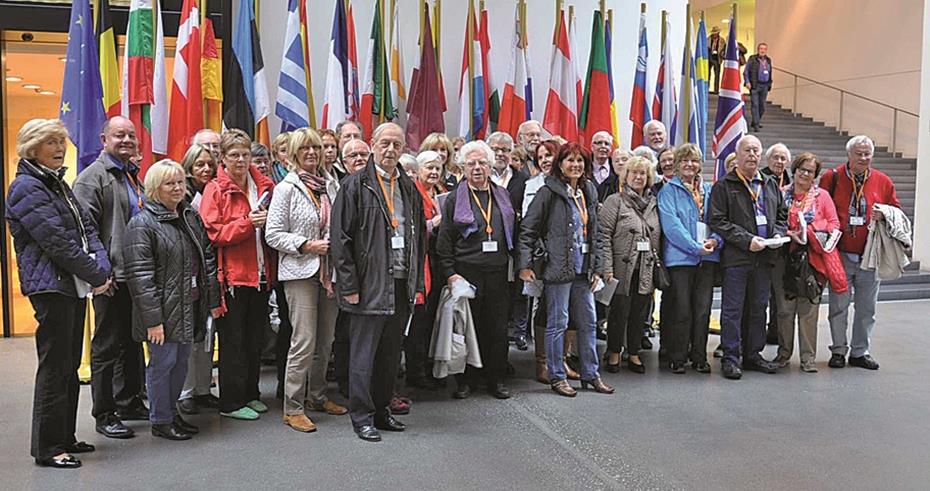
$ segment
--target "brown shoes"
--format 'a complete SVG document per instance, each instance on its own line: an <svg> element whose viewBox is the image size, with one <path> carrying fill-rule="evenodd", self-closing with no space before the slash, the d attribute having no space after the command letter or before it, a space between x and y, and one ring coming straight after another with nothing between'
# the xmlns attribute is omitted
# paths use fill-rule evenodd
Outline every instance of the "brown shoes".
<svg viewBox="0 0 930 491"><path fill-rule="evenodd" d="M575 397L577 394L576 390L570 386L566 380L561 380L556 382L551 385L551 389L556 393L562 396L569 397Z"/></svg>
<svg viewBox="0 0 930 491"><path fill-rule="evenodd" d="M538 382L549 385L550 383L547 366L545 361L541 362L537 361L536 364L536 378Z"/></svg>
<svg viewBox="0 0 930 491"><path fill-rule="evenodd" d="M316 431L317 427L305 414L290 415L284 414L284 423L298 431L305 432L311 432Z"/></svg>
<svg viewBox="0 0 930 491"><path fill-rule="evenodd" d="M348 413L348 409L345 407L326 399L322 404L307 402L306 406L313 411L322 412L331 415L343 415Z"/></svg>
<svg viewBox="0 0 930 491"><path fill-rule="evenodd" d="M613 388L607 385L603 382L601 378L596 378L589 381L581 381L581 385L583 389L588 389L589 387L598 393L607 394L612 394L616 391Z"/></svg>
<svg viewBox="0 0 930 491"><path fill-rule="evenodd" d="M580 374L571 367L567 361L563 362L564 369L566 376L569 380L580 380L581 378Z"/></svg>

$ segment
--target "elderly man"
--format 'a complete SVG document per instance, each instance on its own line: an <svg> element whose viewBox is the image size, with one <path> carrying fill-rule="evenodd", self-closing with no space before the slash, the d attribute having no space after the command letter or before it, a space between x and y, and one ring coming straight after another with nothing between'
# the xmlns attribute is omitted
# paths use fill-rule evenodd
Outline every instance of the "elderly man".
<svg viewBox="0 0 930 491"><path fill-rule="evenodd" d="M337 298L341 309L350 315L350 369L349 373L350 415L356 434L365 441L381 441L379 430L403 431L406 427L392 416L389 407L395 381L404 330L408 323L416 293L424 291L425 221L421 198L414 184L397 165L405 144L403 128L394 123L384 123L375 130L372 137L372 158L364 168L346 178L333 206L331 232L337 283Z"/></svg>
<svg viewBox="0 0 930 491"><path fill-rule="evenodd" d="M542 140L543 130L541 123L535 120L527 120L519 125L517 135L517 143L524 147L531 159L535 161L536 150L539 144Z"/></svg>
<svg viewBox="0 0 930 491"><path fill-rule="evenodd" d="M130 161L138 150L134 124L124 117L116 116L104 123L101 138L105 148L99 158L78 175L73 187L74 194L89 213L107 250L112 265L115 282L114 287L108 294L94 295L95 329L91 347L91 360L93 407L92 413L96 421L96 431L110 438L131 438L134 434L133 430L123 424L121 420L148 420L148 410L142 402L141 394L144 376L141 344L132 340L132 302L126 282L123 241L129 219L142 210L143 190L137 175L139 169Z"/></svg>
<svg viewBox="0 0 930 491"><path fill-rule="evenodd" d="M657 155L658 152L667 146L667 131L665 126L660 120L651 120L644 125L643 132L645 144Z"/></svg>
<svg viewBox="0 0 930 491"><path fill-rule="evenodd" d="M217 163L221 161L220 140L221 142L220 136L217 132L211 129L200 129L192 138L191 144L199 144L207 147Z"/></svg>
<svg viewBox="0 0 930 491"><path fill-rule="evenodd" d="M354 121L345 120L337 124L334 130L337 136L337 148L342 150L349 141L363 141L363 130L360 124ZM346 167L342 157L341 151L339 157L334 164L340 180L348 173L352 173Z"/></svg>
<svg viewBox="0 0 930 491"><path fill-rule="evenodd" d="M608 196L618 191L618 177L613 168L611 157L613 146L613 137L608 131L599 131L593 135L591 143L591 152L593 156L592 176L598 192L598 202L603 203Z"/></svg>
<svg viewBox="0 0 930 491"><path fill-rule="evenodd" d="M777 366L762 357L761 352L765 345L765 307L770 295L771 273L778 244L766 244L765 239L785 236L787 228L787 209L776 182L760 173L758 168L762 155L762 144L757 138L748 134L738 141L736 151L736 168L716 182L711 193L709 226L724 238L721 265L724 269L721 314L721 336L724 352L722 363L722 374L729 379L741 379L742 369L774 374Z"/></svg>
<svg viewBox="0 0 930 491"><path fill-rule="evenodd" d="M849 354L848 364L876 371L880 365L870 356L870 341L875 322L875 312L880 282L874 271L861 269L860 264L867 240L870 221L883 219L882 213L874 207L879 204L901 208L893 182L887 175L872 167L874 143L868 136L859 135L851 138L846 145L848 159L847 163L825 173L820 180L820 187L828 192L834 201L843 233L838 245L850 290L840 294L829 292L829 321L832 335L831 356L828 364L832 368L843 368L846 364L845 356ZM855 303L851 342L847 342L848 319L851 298Z"/></svg>
<svg viewBox="0 0 930 491"><path fill-rule="evenodd" d="M768 45L760 42L757 46L757 53L749 57L744 69L743 77L746 87L750 89L751 107L751 128L757 132L762 128L761 119L764 114L767 95L772 85L772 61L767 55Z"/></svg>
<svg viewBox="0 0 930 491"><path fill-rule="evenodd" d="M353 174L364 168L368 161L371 152L371 148L367 143L360 139L350 139L342 149L341 156L342 164L349 175Z"/></svg>
<svg viewBox="0 0 930 491"><path fill-rule="evenodd" d="M788 168L791 162L791 152L785 144L779 142L772 145L766 150L765 155L766 167L760 171L767 176L771 176L781 189L790 184L791 180L790 172ZM768 344L778 344L778 315L774 290L773 286L772 295L769 302L766 340Z"/></svg>

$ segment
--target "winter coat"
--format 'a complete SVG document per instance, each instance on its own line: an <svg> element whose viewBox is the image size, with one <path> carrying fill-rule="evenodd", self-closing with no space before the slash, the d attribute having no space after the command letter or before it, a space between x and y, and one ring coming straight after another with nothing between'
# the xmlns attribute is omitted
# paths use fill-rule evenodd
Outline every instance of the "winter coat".
<svg viewBox="0 0 930 491"><path fill-rule="evenodd" d="M278 281L285 281L311 278L318 272L322 260L318 254L300 252L300 248L305 242L325 239L329 238L328 216L325 231L320 228L321 217L308 192L306 187L300 180L297 173L292 171L277 185L269 209L268 217L265 228L265 237L268 245L279 251ZM327 196L334 201L336 194L336 180L327 177Z"/></svg>
<svg viewBox="0 0 930 491"><path fill-rule="evenodd" d="M98 237L92 219L78 202L71 190L61 177L61 173L56 174L42 168L30 161L24 159L19 161L16 177L10 185L6 203L5 217L9 225L17 261L21 291L25 295L53 292L73 297L77 296L74 279L74 275L94 287L103 285L111 273L111 266L106 251ZM84 243L88 252L95 254L95 258L85 251Z"/></svg>
<svg viewBox="0 0 930 491"><path fill-rule="evenodd" d="M819 186L830 194L833 199L839 221L843 231L838 247L841 252L863 255L868 234L868 227L871 221L871 210L875 204L883 204L901 208L900 202L896 194L894 183L886 174L873 168L869 170L869 175L866 179L863 187L862 196L866 202L863 216L864 226L850 226L850 207L854 184L847 173L848 163L825 172L820 179Z"/></svg>
<svg viewBox="0 0 930 491"><path fill-rule="evenodd" d="M720 261L720 252L723 247L723 238L718 234L708 229L708 238L717 239L717 246L712 254L705 256L699 255L704 246L697 238L698 208L691 193L677 175L666 184L658 194L657 201L663 238L662 255L665 267L688 266L695 266L705 261L716 263ZM712 184L701 181L705 213L700 222L707 223Z"/></svg>
<svg viewBox="0 0 930 491"><path fill-rule="evenodd" d="M433 360L432 376L436 378L444 378L451 374L465 373L467 364L477 368L482 368L482 361L469 299L474 297L474 290L458 296L449 286L443 286L439 299L436 318L434 322L428 354L428 358Z"/></svg>
<svg viewBox="0 0 930 491"><path fill-rule="evenodd" d="M552 176L547 176L543 187L538 190L520 225L518 271L529 268L535 269L538 278L547 283L565 283L573 281L576 277L573 258L575 246L574 236L573 211L574 203L568 192L566 183ZM590 277L593 273L601 273L601 260L596 247L598 230L597 205L597 192L594 184L586 179L581 184L584 195L589 219L587 241L589 253L585 256L583 275Z"/></svg>
<svg viewBox="0 0 930 491"><path fill-rule="evenodd" d="M653 271L656 258L654 254L659 251L662 233L656 199L648 189L644 198L647 202L642 219L633 206L631 199L626 192L613 194L606 199L599 213L599 256L603 258L605 275L612 273L619 282L615 295L630 295L634 286L639 294L651 294L655 288L653 281ZM650 252L637 252L637 243L649 241ZM639 270L639 281L638 285L631 285L635 270Z"/></svg>
<svg viewBox="0 0 930 491"><path fill-rule="evenodd" d="M126 186L127 172L122 169L104 152L94 162L78 174L73 186L74 194L93 220L101 242L107 250L116 281L125 282L124 237L127 225L131 217L131 211L129 205L129 193ZM126 164L127 171L136 179L140 196L144 193L144 188L138 178L138 168L131 164Z"/></svg>
<svg viewBox="0 0 930 491"><path fill-rule="evenodd" d="M374 160L370 159L364 168L344 179L333 206L331 230L331 251L335 266L335 279L340 310L353 314L376 315L394 315L395 300L391 238L394 234L384 196L377 180ZM423 268L426 245L425 221L421 197L412 180L401 170L396 181L396 192L402 193L405 222L405 249L407 253L407 297L412 305L418 292L424 292L424 279ZM358 304L349 304L344 297L355 294L360 295Z"/></svg>
<svg viewBox="0 0 930 491"><path fill-rule="evenodd" d="M907 255L912 245L911 238L911 225L909 220L901 209L886 205L876 205L882 215L882 219L870 223L867 243L862 258L861 269L876 270L876 276L881 280L888 281L900 278L905 268L910 262Z"/></svg>
<svg viewBox="0 0 930 491"><path fill-rule="evenodd" d="M234 286L259 287L260 283L256 232L248 216L252 210L247 193L233 181L223 166L217 168L217 177L206 185L200 207L200 213L209 237L215 248L217 258L218 280L223 289ZM265 271L266 289L276 278L276 256L263 240L262 245ZM273 185L271 179L260 173L254 166L250 166L249 172L256 185L259 198L266 192L272 193Z"/></svg>
<svg viewBox="0 0 930 491"><path fill-rule="evenodd" d="M165 342L186 343L200 342L204 339L206 321L211 309L219 307L220 297L215 257L201 218L190 205L182 201L175 212L170 211L161 204L147 201L142 210L129 222L126 234L127 283L133 302L133 337L137 342L147 339L147 328L163 325ZM192 299L192 277L194 261L198 264L197 286L200 298L195 305Z"/></svg>
<svg viewBox="0 0 930 491"><path fill-rule="evenodd" d="M750 192L737 175L737 169L732 169L724 178L717 181L712 188L708 223L713 231L724 237L725 244L721 257L721 267L750 266L761 264L773 265L778 251L767 247L759 252L751 252L749 248L753 238L758 235L754 205ZM787 209L776 181L768 176L762 175L763 183L763 195L760 199L764 199L768 237L785 236L787 227Z"/></svg>

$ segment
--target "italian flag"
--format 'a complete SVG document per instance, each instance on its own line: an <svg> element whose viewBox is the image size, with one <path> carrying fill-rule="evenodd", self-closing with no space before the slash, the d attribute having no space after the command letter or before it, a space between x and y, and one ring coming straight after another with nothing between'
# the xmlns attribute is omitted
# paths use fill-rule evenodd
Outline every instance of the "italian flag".
<svg viewBox="0 0 930 491"><path fill-rule="evenodd" d="M204 127L203 101L201 71L200 13L197 7L197 0L184 0L178 31L170 109L169 142L170 142L169 157L178 162L182 160L191 138L196 132Z"/></svg>
<svg viewBox="0 0 930 491"><path fill-rule="evenodd" d="M390 91L390 79L385 48L382 23L381 2L374 2L374 15L369 40L368 55L364 77L359 120L363 125L366 140L370 138L373 131L379 124L393 119L395 115L395 109L392 103Z"/></svg>
<svg viewBox="0 0 930 491"><path fill-rule="evenodd" d="M588 65L586 82L579 117L579 123L584 141L589 145L595 133L603 131L613 134L613 126L611 114L611 92L605 43L605 23L600 10L595 10L592 29L591 48Z"/></svg>

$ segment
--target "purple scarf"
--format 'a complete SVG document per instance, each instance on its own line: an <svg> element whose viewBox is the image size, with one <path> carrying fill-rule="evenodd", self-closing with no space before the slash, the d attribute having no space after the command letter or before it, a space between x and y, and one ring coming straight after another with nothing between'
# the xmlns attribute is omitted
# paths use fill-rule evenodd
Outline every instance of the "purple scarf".
<svg viewBox="0 0 930 491"><path fill-rule="evenodd" d="M466 240L470 234L478 231L478 225L472 208L470 204L469 188L467 182L460 182L456 190L456 201L453 222L462 229L461 234ZM506 239L509 251L513 249L512 237L515 215L510 198L504 189L489 182L490 188L502 214Z"/></svg>

